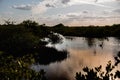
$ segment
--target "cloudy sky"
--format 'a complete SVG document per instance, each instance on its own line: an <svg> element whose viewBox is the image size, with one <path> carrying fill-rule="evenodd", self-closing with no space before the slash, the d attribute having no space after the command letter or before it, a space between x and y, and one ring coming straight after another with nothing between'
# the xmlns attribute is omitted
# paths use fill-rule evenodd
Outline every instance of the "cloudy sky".
<svg viewBox="0 0 120 80"><path fill-rule="evenodd" d="M0 0L0 23L4 23L4 20L6 20L10 19L11 21L15 21L18 23L23 21L24 20L31 19L36 21L40 23L41 24L46 23L44 24L50 25L54 25L59 23L63 23L63 24L71 26L86 25L107 25L116 24L120 23L120 0Z"/></svg>

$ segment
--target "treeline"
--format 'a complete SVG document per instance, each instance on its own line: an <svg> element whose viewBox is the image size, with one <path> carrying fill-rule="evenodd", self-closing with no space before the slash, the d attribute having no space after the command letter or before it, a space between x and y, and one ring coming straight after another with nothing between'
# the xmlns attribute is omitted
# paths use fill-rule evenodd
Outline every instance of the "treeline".
<svg viewBox="0 0 120 80"><path fill-rule="evenodd" d="M105 26L107 25L103 26L76 26L78 27L74 26L72 26L68 27L70 26L65 26L61 23L54 26L46 26L45 24L39 25L37 22L29 20L24 21L22 23L18 24L15 25L13 22L8 21L4 24L0 26L2 27L3 26L25 26L30 29L37 35L41 36L45 36L45 35L49 34L50 31L56 32L61 34L65 36L72 36L87 37L120 37L120 32L119 34L120 30L120 24L114 24L110 26Z"/></svg>
<svg viewBox="0 0 120 80"><path fill-rule="evenodd" d="M85 26L77 27L67 27L61 24L57 25L53 27L50 28L52 31L57 32L65 36L72 36L87 37L120 37L120 32L119 34L120 30L120 24L118 24L110 26L91 26L83 27Z"/></svg>

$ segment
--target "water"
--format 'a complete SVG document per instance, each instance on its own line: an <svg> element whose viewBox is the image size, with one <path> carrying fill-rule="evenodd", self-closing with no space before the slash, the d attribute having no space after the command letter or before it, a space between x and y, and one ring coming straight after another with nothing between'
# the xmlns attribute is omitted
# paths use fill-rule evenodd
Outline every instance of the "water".
<svg viewBox="0 0 120 80"><path fill-rule="evenodd" d="M39 71L40 69L44 69L46 71L46 75L49 80L74 80L76 72L82 71L82 68L86 66L90 67L91 68L96 67L100 65L102 65L104 68L110 59L114 64L114 56L116 56L118 52L119 50L120 52L120 40L115 38L111 37L104 39L92 38L76 37L65 37L62 43L54 44L48 44L48 46L53 47L54 47L59 50L67 50L69 53L68 58L64 60L61 62L50 62L52 63L48 65L44 65L36 64L32 65L32 69L36 69L34 70ZM118 68L118 70L120 66L119 64Z"/></svg>

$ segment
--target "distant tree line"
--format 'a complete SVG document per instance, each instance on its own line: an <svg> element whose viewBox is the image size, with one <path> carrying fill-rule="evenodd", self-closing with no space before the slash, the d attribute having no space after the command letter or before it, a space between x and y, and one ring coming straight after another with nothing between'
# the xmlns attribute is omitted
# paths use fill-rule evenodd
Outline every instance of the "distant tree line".
<svg viewBox="0 0 120 80"><path fill-rule="evenodd" d="M120 30L120 24L115 24L117 25L107 26L89 26L85 27L83 26L77 27L73 26L75 27L62 26L62 24L60 27L60 25L49 28L51 30L55 32L57 32L65 36L72 36L87 37L120 37L120 32L119 34Z"/></svg>
<svg viewBox="0 0 120 80"><path fill-rule="evenodd" d="M120 32L119 34L120 30L120 24L114 24L110 26L104 25L106 26L91 26L93 25L87 26L76 26L78 27L74 26L73 27L71 26L72 27L66 26L65 26L61 23L54 26L47 26L44 24L40 25L36 22L31 20L26 20L19 24L14 24L14 22L9 20L4 22L6 23L0 26L26 26L24 27L28 28L36 34L40 35L42 33L44 35L49 34L47 33L51 31L59 33L65 36L73 36L88 37L120 37Z"/></svg>

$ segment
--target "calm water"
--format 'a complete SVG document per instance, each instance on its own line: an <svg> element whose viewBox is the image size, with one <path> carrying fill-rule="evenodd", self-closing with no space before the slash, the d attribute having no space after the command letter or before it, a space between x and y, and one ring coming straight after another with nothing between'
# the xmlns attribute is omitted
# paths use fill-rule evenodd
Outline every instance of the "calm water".
<svg viewBox="0 0 120 80"><path fill-rule="evenodd" d="M61 62L55 62L48 65L40 65L38 64L32 65L32 68L36 70L37 71L41 70L39 69L44 69L46 72L46 76L51 80L74 80L76 71L77 72L82 71L82 68L86 66L91 67L89 68L100 66L98 65L102 65L104 68L110 59L113 63L114 61L114 57L118 52L120 49L120 40L115 38L111 37L104 39L99 39L95 38L89 39L91 38L77 37L65 37L62 43L54 44L55 45L49 44L47 45L53 47L54 47L58 49L59 50L67 50L69 52L68 56L69 57ZM118 69L120 66L119 64Z"/></svg>

